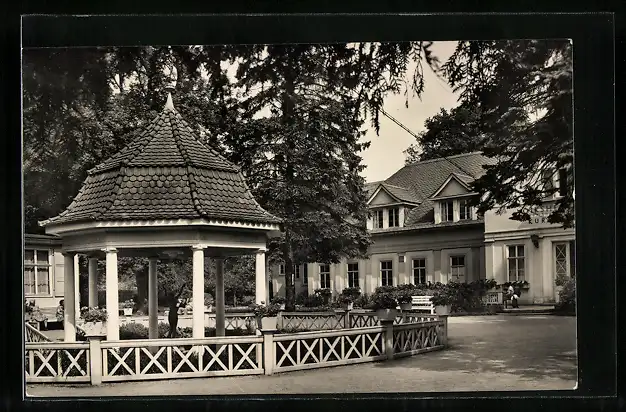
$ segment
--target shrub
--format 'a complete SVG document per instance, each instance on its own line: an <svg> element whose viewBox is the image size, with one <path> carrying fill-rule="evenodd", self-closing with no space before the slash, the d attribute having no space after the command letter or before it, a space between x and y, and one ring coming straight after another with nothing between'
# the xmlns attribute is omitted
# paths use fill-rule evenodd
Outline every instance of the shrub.
<svg viewBox="0 0 626 412"><path fill-rule="evenodd" d="M380 309L394 309L398 306L398 302L393 293L385 292L380 293L375 293L372 299L373 309L379 310Z"/></svg>
<svg viewBox="0 0 626 412"><path fill-rule="evenodd" d="M106 309L102 308L94 307L83 307L80 312L81 314L81 318L86 322L104 322L107 320L108 316Z"/></svg>
<svg viewBox="0 0 626 412"><path fill-rule="evenodd" d="M285 304L286 300L284 297L280 296L275 296L271 301L272 304L275 304L280 305Z"/></svg>
<svg viewBox="0 0 626 412"><path fill-rule="evenodd" d="M127 323L120 326L119 331L121 340L142 339L147 339L149 335L149 331L147 327L140 323Z"/></svg>
<svg viewBox="0 0 626 412"><path fill-rule="evenodd" d="M563 311L575 311L576 305L576 286L575 279L569 278L559 293L559 303L557 304L555 309Z"/></svg>
<svg viewBox="0 0 626 412"><path fill-rule="evenodd" d="M305 303L309 295L307 290L303 291L298 294L297 295L295 299L295 304L298 305L305 306Z"/></svg>
<svg viewBox="0 0 626 412"><path fill-rule="evenodd" d="M350 287L346 288L344 288L341 293L341 296L345 299L349 299L353 302L361 296L361 292L360 288Z"/></svg>
<svg viewBox="0 0 626 412"><path fill-rule="evenodd" d="M364 294L357 298L354 302L354 306L358 308L366 309L370 309L373 308L373 304L371 295Z"/></svg>
<svg viewBox="0 0 626 412"><path fill-rule="evenodd" d="M269 317L276 316L280 310L279 305L275 304L271 304L267 305L263 302L260 304L253 304L249 307L256 317Z"/></svg>
<svg viewBox="0 0 626 412"><path fill-rule="evenodd" d="M312 295L306 296L304 299L303 306L304 306L308 308L321 306L325 304L324 298L320 295L318 294L314 294Z"/></svg>

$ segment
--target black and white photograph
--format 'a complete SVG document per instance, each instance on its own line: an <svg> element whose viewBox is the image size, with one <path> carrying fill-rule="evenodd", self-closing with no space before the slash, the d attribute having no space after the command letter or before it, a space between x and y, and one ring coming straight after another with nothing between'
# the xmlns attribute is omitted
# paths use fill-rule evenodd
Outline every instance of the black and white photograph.
<svg viewBox="0 0 626 412"><path fill-rule="evenodd" d="M573 41L568 38L532 38L484 40L481 39L258 44L204 44L22 48L24 380L27 397L108 397L210 395L285 395L575 390L578 384L573 79Z"/></svg>

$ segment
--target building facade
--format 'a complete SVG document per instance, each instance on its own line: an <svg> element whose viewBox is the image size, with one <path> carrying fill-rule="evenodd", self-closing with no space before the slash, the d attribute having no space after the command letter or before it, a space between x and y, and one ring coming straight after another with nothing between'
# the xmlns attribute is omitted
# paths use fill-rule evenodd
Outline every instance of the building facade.
<svg viewBox="0 0 626 412"><path fill-rule="evenodd" d="M378 286L435 282L469 282L486 277L484 241L484 221L466 201L477 194L471 191L469 184L483 173L482 165L494 162L480 153L469 153L441 159L428 160L407 165L384 181L368 183L366 187L370 212L368 223L373 242L369 251L369 258L361 260L345 260L337 264L310 263L294 269L294 280L296 294L306 291L310 294L317 288L329 288L335 296L347 287L360 287L365 294L373 293ZM280 265L270 266L273 294L284 296L285 291L284 268Z"/></svg>
<svg viewBox="0 0 626 412"><path fill-rule="evenodd" d="M43 310L48 309L55 309L64 295L64 260L60 250L61 246L61 240L58 236L26 234L24 240L25 244L24 251L24 294L26 299L30 301L34 300L37 305Z"/></svg>
<svg viewBox="0 0 626 412"><path fill-rule="evenodd" d="M575 229L564 229L559 225L547 223L547 217L554 206L554 201L548 201L544 207L536 210L529 222L511 221L512 210L499 215L492 211L485 214L485 258L487 275L501 283L508 281L528 281L529 289L522 292L520 304L536 304L553 303L558 300L558 289L555 283L558 275L567 278L575 276Z"/></svg>

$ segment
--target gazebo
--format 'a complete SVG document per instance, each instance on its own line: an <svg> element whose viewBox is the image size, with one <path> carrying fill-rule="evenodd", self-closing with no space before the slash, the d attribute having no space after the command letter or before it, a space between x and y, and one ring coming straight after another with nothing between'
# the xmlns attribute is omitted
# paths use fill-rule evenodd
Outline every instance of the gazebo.
<svg viewBox="0 0 626 412"><path fill-rule="evenodd" d="M75 341L76 328L75 255L83 254L89 257L88 306L97 306L97 259L106 259L106 306L108 310L107 340L119 340L118 257L149 257L148 295L149 338L158 338L157 263L159 259L192 256L193 268L192 301L192 325L194 338L204 338L204 258L216 259L216 335L224 336L225 322L223 257L256 253L255 299L257 303L266 300L267 279L265 257L268 237L279 230L280 219L265 211L254 199L239 168L194 137L193 131L173 106L172 97L168 94L167 101L161 113L122 150L89 171L81 189L67 209L57 216L40 223L47 233L61 236L64 259L65 341Z"/></svg>

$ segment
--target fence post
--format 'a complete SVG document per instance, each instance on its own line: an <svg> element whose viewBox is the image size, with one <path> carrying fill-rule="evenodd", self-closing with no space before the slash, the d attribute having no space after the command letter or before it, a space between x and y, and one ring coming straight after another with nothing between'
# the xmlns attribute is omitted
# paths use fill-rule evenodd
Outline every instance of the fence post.
<svg viewBox="0 0 626 412"><path fill-rule="evenodd" d="M105 336L101 335L95 335L91 336L86 336L89 343L89 359L90 381L92 385L100 385L102 382L102 372L103 368L102 353L101 343Z"/></svg>
<svg viewBox="0 0 626 412"><path fill-rule="evenodd" d="M443 324L441 328L441 342L444 347L448 347L448 338L447 334L448 324L448 315L439 315L438 317L442 322L443 320Z"/></svg>
<svg viewBox="0 0 626 412"><path fill-rule="evenodd" d="M351 323L350 321L351 311L348 309L345 310L344 323L344 329L350 329L351 327Z"/></svg>
<svg viewBox="0 0 626 412"><path fill-rule="evenodd" d="M274 335L277 329L262 329L261 332L263 336L263 359L264 375L272 375L274 367L275 362L274 343Z"/></svg>
<svg viewBox="0 0 626 412"><path fill-rule="evenodd" d="M283 329L284 327L283 314L283 310L279 310L277 316L277 328L279 329Z"/></svg>
<svg viewBox="0 0 626 412"><path fill-rule="evenodd" d="M387 359L385 360L392 360L394 357L393 334L393 324L394 320L379 320L384 329L385 337L385 352Z"/></svg>

